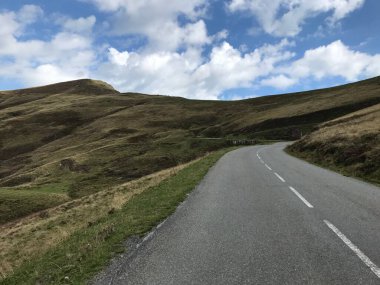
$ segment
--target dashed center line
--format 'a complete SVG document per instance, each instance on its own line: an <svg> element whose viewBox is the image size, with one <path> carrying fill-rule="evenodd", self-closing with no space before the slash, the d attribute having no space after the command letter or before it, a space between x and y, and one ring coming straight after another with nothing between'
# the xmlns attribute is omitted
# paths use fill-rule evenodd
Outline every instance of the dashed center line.
<svg viewBox="0 0 380 285"><path fill-rule="evenodd" d="M277 178L283 182L286 182L284 178L282 178L279 174L275 172L274 174L278 177Z"/></svg>
<svg viewBox="0 0 380 285"><path fill-rule="evenodd" d="M297 190L290 186L289 185L289 189L303 202L306 206L310 208L314 208L314 206L305 199Z"/></svg>
<svg viewBox="0 0 380 285"><path fill-rule="evenodd" d="M303 202L306 206L310 208L314 208L314 206L309 202L294 188L290 186L289 185L289 189ZM272 168L266 163L265 163L259 155L258 151L257 153L257 156L261 162L262 163L263 163L268 170L272 171ZM280 181L281 181L285 183L286 182L284 178L281 177L278 173L274 172L274 173Z"/></svg>
<svg viewBox="0 0 380 285"><path fill-rule="evenodd" d="M341 232L336 228L333 224L326 220L324 220L324 223L342 240L357 256L361 259L363 263L365 263L378 278L380 278L380 268L369 259L359 248L355 245Z"/></svg>
<svg viewBox="0 0 380 285"><path fill-rule="evenodd" d="M379 278L380 278L380 268L369 259L358 247L354 244L341 232L336 228L333 224L326 220L324 220L324 223L343 241L359 258L365 265L369 267L372 272ZM288 186L291 191L308 207L310 208L314 208L314 206L303 197L296 189L291 186ZM260 162L264 164L267 169L272 171L272 168L267 164L263 161L258 152L257 153L257 157L259 158ZM274 173L279 180L285 183L285 179L281 177L278 173L274 172Z"/></svg>
<svg viewBox="0 0 380 285"><path fill-rule="evenodd" d="M289 189L303 202L306 206L310 208L314 208L314 206L305 199L297 190L290 186L289 185ZM257 154L257 155L262 163L264 163L265 167L269 170L272 171L272 168L262 160L258 153ZM274 172L274 173L280 181L285 182L286 182L284 178L281 177L278 173Z"/></svg>

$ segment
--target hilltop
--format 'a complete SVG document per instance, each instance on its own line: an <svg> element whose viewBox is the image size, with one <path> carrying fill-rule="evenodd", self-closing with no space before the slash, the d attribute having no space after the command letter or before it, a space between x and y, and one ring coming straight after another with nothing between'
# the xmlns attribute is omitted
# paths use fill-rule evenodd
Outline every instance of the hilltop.
<svg viewBox="0 0 380 285"><path fill-rule="evenodd" d="M134 93L120 93L106 83L87 79L27 89L0 92L0 187L1 195L0 222L5 222L26 214L75 198L81 197L191 160L213 150L226 146L226 138L252 138L264 140L294 140L316 128L319 124L380 103L380 77L332 88L289 94L269 96L238 101L204 101L165 96L156 96ZM45 201L41 203L38 195L44 195Z"/></svg>
<svg viewBox="0 0 380 285"><path fill-rule="evenodd" d="M113 88L110 84L100 80L86 79L80 79L71 81L63 82L42 86L28 88L11 91L2 91L3 95L23 95L27 94L29 97L33 94L58 94L56 93L65 94L73 93L78 94L115 94L113 93L119 94L119 92Z"/></svg>

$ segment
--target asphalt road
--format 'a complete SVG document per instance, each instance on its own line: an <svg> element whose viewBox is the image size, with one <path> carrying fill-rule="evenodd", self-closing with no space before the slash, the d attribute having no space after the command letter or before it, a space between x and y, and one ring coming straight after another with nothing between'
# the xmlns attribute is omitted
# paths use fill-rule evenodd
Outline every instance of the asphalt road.
<svg viewBox="0 0 380 285"><path fill-rule="evenodd" d="M226 154L209 172L205 178L173 215L146 237L133 253L117 259L95 280L96 284L301 284L380 284L380 188L312 165L288 155L283 150L285 143L268 146L246 147Z"/></svg>

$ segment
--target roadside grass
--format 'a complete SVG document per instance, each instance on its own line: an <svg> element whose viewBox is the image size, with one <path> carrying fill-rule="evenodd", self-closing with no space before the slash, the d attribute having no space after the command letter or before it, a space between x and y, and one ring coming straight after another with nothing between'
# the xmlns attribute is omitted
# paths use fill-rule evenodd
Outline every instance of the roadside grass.
<svg viewBox="0 0 380 285"><path fill-rule="evenodd" d="M315 164L320 165L333 170L347 176L351 176L380 185L380 104L375 105L322 124L315 131L293 144L287 147L288 153L306 160Z"/></svg>
<svg viewBox="0 0 380 285"><path fill-rule="evenodd" d="M157 141L148 142L143 144L123 145L128 138L121 139L109 147L97 148L89 153L76 154L65 159L74 162L76 168L85 165L91 166L88 171L84 172L71 171L67 169L62 169L59 161L46 165L36 171L31 175L39 177L35 183L27 183L23 186L5 187L0 189L0 225L25 216L57 205L72 199L77 199L120 184L137 179L156 172L188 162L209 152L226 147L229 144L225 141L207 141L189 137L189 135L179 138L183 134L179 132L178 137L162 138Z"/></svg>
<svg viewBox="0 0 380 285"><path fill-rule="evenodd" d="M116 209L120 209L133 195L140 193L148 188L156 185L165 179L173 175L183 168L195 162L197 160L171 168L125 183L120 184L112 188L107 188L94 194L70 201L56 207L45 210L19 219L0 226L0 261L0 276L4 276L9 275L12 271L23 263L28 260L37 258L53 247L67 238L76 231L84 228Z"/></svg>
<svg viewBox="0 0 380 285"><path fill-rule="evenodd" d="M136 192L128 198L127 202L121 201L118 208L113 208L102 215L96 217L84 227L75 231L62 241L53 246L37 258L26 261L13 271L13 274L2 280L2 284L83 284L100 271L115 254L125 251L123 243L127 238L134 236L141 237L169 215L174 212L178 204L184 200L187 194L198 184L208 171L222 155L235 148L229 148L214 152L205 157L190 164L162 180L157 184ZM114 192L123 193L126 188L122 187ZM88 200L91 196L81 198ZM99 192L93 196L104 194ZM142 184L135 189L141 189ZM83 200L77 204L83 205ZM129 188L126 193L130 192ZM104 196L100 200L104 200Z"/></svg>
<svg viewBox="0 0 380 285"><path fill-rule="evenodd" d="M42 193L38 191L28 190L0 189L0 224L22 217L32 213L56 206L65 202L69 199L66 194L52 193Z"/></svg>
<svg viewBox="0 0 380 285"><path fill-rule="evenodd" d="M285 150L288 154L307 161L317 166L324 167L348 177L354 177L363 181L375 184L380 186L380 169L378 165L379 160L375 160L375 163L369 162L365 163L361 162L350 165L344 164L337 160L336 157L330 155L322 152L321 150L312 150L314 151L306 150L300 151L295 148L297 147L288 146ZM340 151L344 152L343 146Z"/></svg>
<svg viewBox="0 0 380 285"><path fill-rule="evenodd" d="M187 132L179 132L178 137L162 138L150 139L142 143L139 142L132 145L118 145L113 148L103 149L91 158L87 159L85 163L92 165L97 165L89 173L83 174L77 174L70 186L68 192L70 197L76 198L95 193L101 189L113 186L117 183L127 182L150 174L161 170L185 163L204 155L209 152L224 148L229 145L224 141L204 141L194 138Z"/></svg>

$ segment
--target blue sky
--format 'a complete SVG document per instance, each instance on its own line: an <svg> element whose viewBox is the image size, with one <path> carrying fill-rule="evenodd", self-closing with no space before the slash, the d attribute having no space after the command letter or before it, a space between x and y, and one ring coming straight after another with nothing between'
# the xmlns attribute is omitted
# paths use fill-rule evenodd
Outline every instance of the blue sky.
<svg viewBox="0 0 380 285"><path fill-rule="evenodd" d="M65 0L45 1L1 0L0 8L0 90L14 89L82 78L92 78L107 81L121 91L134 91L152 94L160 94L199 99L212 99L233 100L270 94L291 92L326 87L380 75L380 41L378 29L380 25L380 1L374 0L205 0Z"/></svg>

